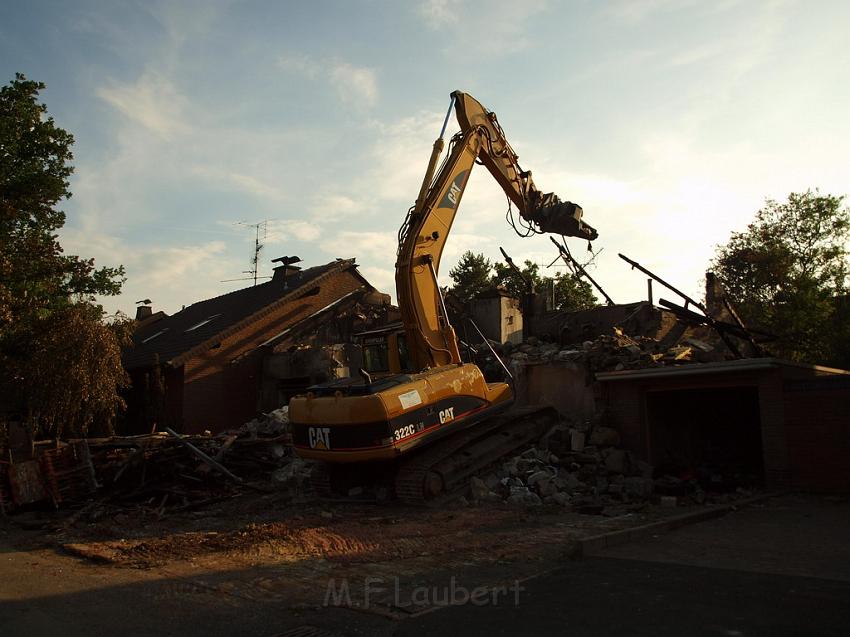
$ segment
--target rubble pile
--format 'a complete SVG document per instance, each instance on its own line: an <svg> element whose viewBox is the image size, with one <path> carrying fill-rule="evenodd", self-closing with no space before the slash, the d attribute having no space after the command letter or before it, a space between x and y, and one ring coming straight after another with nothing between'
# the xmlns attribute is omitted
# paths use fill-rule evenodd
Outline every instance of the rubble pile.
<svg viewBox="0 0 850 637"><path fill-rule="evenodd" d="M685 479L671 475L656 476L653 466L637 458L629 451L619 448L620 438L616 430L601 424L601 418L594 422L576 423L562 423L552 428L536 445L509 459L490 472L471 478L468 498L477 503L498 502L523 506L556 505L578 513L612 516L642 509L651 503L673 506L692 503L701 504L726 501L735 496L750 493L739 488L736 493L707 492L703 489L702 482L694 477Z"/></svg>
<svg viewBox="0 0 850 637"><path fill-rule="evenodd" d="M285 407L247 423L238 429L213 436L209 434L182 436L169 431L137 436L124 436L36 444L33 457L6 464L2 476L2 504L5 512L30 504L49 503L56 507L78 504L93 498L100 508L137 508L159 517L169 512L185 510L230 497L248 490L284 492L294 498L303 494L307 486L310 467L294 455L290 443L288 411Z"/></svg>
<svg viewBox="0 0 850 637"><path fill-rule="evenodd" d="M648 337L630 337L616 327L612 335L602 335L591 341L565 346L531 337L521 344L515 345L509 342L502 344L497 352L504 358L515 363L560 362L584 365L592 372L601 372L626 370L718 360L718 355L713 346L696 339L686 339L681 343L665 349L658 340Z"/></svg>
<svg viewBox="0 0 850 637"><path fill-rule="evenodd" d="M561 423L550 430L535 446L504 462L496 470L471 480L470 495L473 500L481 502L503 501L509 504L532 506L547 504L559 505L581 513L612 513L613 509L627 509L642 508L653 493L652 466L638 460L629 452L618 448L619 436L615 430L601 425Z"/></svg>

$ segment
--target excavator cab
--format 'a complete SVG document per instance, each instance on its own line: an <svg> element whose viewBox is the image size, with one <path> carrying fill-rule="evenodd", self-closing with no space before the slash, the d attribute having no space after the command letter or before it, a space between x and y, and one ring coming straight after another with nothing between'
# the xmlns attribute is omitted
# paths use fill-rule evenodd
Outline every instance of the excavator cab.
<svg viewBox="0 0 850 637"><path fill-rule="evenodd" d="M360 345L362 354L362 369L373 379L384 377L393 374L410 373L414 371L410 360L405 333L401 322L396 322L380 328L356 334L354 338L356 344Z"/></svg>

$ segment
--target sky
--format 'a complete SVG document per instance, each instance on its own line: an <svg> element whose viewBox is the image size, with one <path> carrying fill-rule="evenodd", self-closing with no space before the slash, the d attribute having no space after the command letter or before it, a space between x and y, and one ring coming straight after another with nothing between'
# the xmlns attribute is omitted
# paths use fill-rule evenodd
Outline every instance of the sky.
<svg viewBox="0 0 850 637"><path fill-rule="evenodd" d="M397 230L417 194L453 89L468 92L497 114L509 140L540 189L582 205L586 221L599 231L591 274L619 304L646 298L646 277L617 258L623 253L696 298L702 296L703 277L717 246L745 228L765 200L812 188L840 196L850 192L850 52L850 2L836 1L637 0L621 1L489 0L258 2L214 1L125 2L32 0L0 3L0 82L9 82L17 71L48 85L41 96L58 125L75 135L73 197L62 205L68 220L59 237L66 253L95 258L97 265L126 267L127 279L121 296L101 299L106 311L133 314L136 300L152 299L154 310L179 311L182 306L246 286L255 239L253 224L267 220L259 276L269 276L273 258L297 254L307 267L354 256L363 275L377 288L393 294ZM485 168L476 169L467 187L440 266L441 283L465 249L499 260L500 245L517 261L533 260L549 277L564 267L545 268L557 255L547 236L518 237L505 221L507 199ZM585 259L586 241L567 239L573 254Z"/></svg>

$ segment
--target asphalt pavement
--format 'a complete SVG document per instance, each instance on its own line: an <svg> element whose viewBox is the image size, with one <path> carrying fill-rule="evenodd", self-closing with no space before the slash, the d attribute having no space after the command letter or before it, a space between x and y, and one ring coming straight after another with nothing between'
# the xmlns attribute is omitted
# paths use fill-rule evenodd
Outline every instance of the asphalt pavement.
<svg viewBox="0 0 850 637"><path fill-rule="evenodd" d="M568 635L572 637L606 635L709 635L718 636L847 635L850 629L850 503L847 499L786 495L731 512L725 516L641 541L604 550L525 583L518 601L485 607L469 604L447 608L402 623L395 634L405 636L455 633L454 627L463 626L463 635Z"/></svg>
<svg viewBox="0 0 850 637"><path fill-rule="evenodd" d="M847 635L850 621L850 500L789 495L750 505L719 518L602 551L574 561L539 565L542 573L494 596L492 591L422 591L437 601L430 611L400 621L371 612L316 606L296 610L284 604L192 584L184 578L168 578L159 573L89 564L45 550L24 551L0 544L0 635L124 635L230 635L319 637L333 635L523 635L717 635L722 636ZM447 593L466 603L439 608ZM462 576L455 589L464 589ZM255 569L246 575L259 576Z"/></svg>

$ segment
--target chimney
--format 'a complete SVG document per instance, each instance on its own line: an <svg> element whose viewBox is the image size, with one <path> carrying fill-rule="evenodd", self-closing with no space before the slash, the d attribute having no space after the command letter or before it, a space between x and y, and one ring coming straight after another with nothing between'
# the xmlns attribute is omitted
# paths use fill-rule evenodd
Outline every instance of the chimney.
<svg viewBox="0 0 850 637"><path fill-rule="evenodd" d="M135 320L137 321L141 321L152 316L152 307L149 305L140 305L137 309Z"/></svg>
<svg viewBox="0 0 850 637"><path fill-rule="evenodd" d="M278 266L273 268L272 282L283 281L284 283L284 289L286 286L286 280L293 274L301 270L302 269L294 264L302 261L298 256L284 256L272 260L273 263L281 263Z"/></svg>

